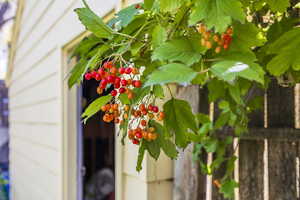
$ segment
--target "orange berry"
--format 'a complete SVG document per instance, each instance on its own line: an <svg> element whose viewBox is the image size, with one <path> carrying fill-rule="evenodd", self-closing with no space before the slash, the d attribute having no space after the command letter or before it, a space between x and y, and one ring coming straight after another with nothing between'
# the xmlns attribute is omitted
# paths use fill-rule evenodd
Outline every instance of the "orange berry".
<svg viewBox="0 0 300 200"><path fill-rule="evenodd" d="M113 104L112 108L115 110L118 110L118 104Z"/></svg>
<svg viewBox="0 0 300 200"><path fill-rule="evenodd" d="M147 115L148 111L145 109L146 110L142 110L142 115Z"/></svg>
<svg viewBox="0 0 300 200"><path fill-rule="evenodd" d="M210 38L211 34L208 30L207 32L204 33L204 39L208 40Z"/></svg>
<svg viewBox="0 0 300 200"><path fill-rule="evenodd" d="M146 131L142 131L143 138L147 140L148 138L148 133Z"/></svg>
<svg viewBox="0 0 300 200"><path fill-rule="evenodd" d="M142 126L146 126L147 125L147 121L145 120L141 120L141 124Z"/></svg>
<svg viewBox="0 0 300 200"><path fill-rule="evenodd" d="M229 47L229 45L228 44L224 44L223 47L226 51Z"/></svg>
<svg viewBox="0 0 300 200"><path fill-rule="evenodd" d="M227 34L232 35L233 33L233 29L229 27L226 32Z"/></svg>
<svg viewBox="0 0 300 200"><path fill-rule="evenodd" d="M146 108L145 104L140 104L139 109L142 111L146 109Z"/></svg>
<svg viewBox="0 0 300 200"><path fill-rule="evenodd" d="M134 96L133 92L129 92L128 95L128 99L130 99L130 100L134 98Z"/></svg>
<svg viewBox="0 0 300 200"><path fill-rule="evenodd" d="M201 33L202 33L206 32L206 28L204 24L200 24L197 28L198 32Z"/></svg>
<svg viewBox="0 0 300 200"><path fill-rule="evenodd" d="M219 45L217 48L216 46L215 53L217 53L217 54L221 52L221 47Z"/></svg>
<svg viewBox="0 0 300 200"><path fill-rule="evenodd" d="M220 39L218 35L216 33L213 37L213 39L215 42L219 42Z"/></svg>
<svg viewBox="0 0 300 200"><path fill-rule="evenodd" d="M150 133L149 132L148 137L150 140L154 140L157 139L157 134L155 133Z"/></svg>
<svg viewBox="0 0 300 200"><path fill-rule="evenodd" d="M210 41L206 41L205 46L207 47L205 48L211 49L212 47L212 45Z"/></svg>
<svg viewBox="0 0 300 200"><path fill-rule="evenodd" d="M105 112L106 110L106 105L102 105L104 106L101 106L101 111Z"/></svg>
<svg viewBox="0 0 300 200"><path fill-rule="evenodd" d="M125 120L128 119L128 114L126 113L124 113L123 117Z"/></svg>
<svg viewBox="0 0 300 200"><path fill-rule="evenodd" d="M224 40L222 38L218 43L219 46L223 46L224 44Z"/></svg>
<svg viewBox="0 0 300 200"><path fill-rule="evenodd" d="M103 89L101 87L97 87L97 92L99 95L103 93Z"/></svg>
<svg viewBox="0 0 300 200"><path fill-rule="evenodd" d="M111 105L110 104L106 104L106 110L108 111L111 107Z"/></svg>
<svg viewBox="0 0 300 200"><path fill-rule="evenodd" d="M139 74L139 70L137 68L133 68L132 70L132 74L136 74L134 75Z"/></svg>
<svg viewBox="0 0 300 200"><path fill-rule="evenodd" d="M130 106L129 105L125 105L124 109L127 113L130 109Z"/></svg>
<svg viewBox="0 0 300 200"><path fill-rule="evenodd" d="M154 132L155 130L155 128L154 127L150 127L148 130L150 131L148 132Z"/></svg>
<svg viewBox="0 0 300 200"><path fill-rule="evenodd" d="M128 79L127 82L128 85L131 85L132 83L132 79Z"/></svg>

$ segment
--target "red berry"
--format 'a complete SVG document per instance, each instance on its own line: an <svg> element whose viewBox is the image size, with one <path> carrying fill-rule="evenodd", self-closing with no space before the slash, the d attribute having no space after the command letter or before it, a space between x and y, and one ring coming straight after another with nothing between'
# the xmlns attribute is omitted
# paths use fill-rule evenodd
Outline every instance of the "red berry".
<svg viewBox="0 0 300 200"><path fill-rule="evenodd" d="M103 65L104 68L108 69L113 67L114 66L113 62L109 61L107 63L106 61Z"/></svg>
<svg viewBox="0 0 300 200"><path fill-rule="evenodd" d="M148 110L152 111L153 107L151 104L148 106Z"/></svg>
<svg viewBox="0 0 300 200"><path fill-rule="evenodd" d="M119 82L115 82L114 87L116 89L120 88L120 83Z"/></svg>
<svg viewBox="0 0 300 200"><path fill-rule="evenodd" d="M153 106L152 109L153 112L156 113L160 110L159 109L157 106Z"/></svg>
<svg viewBox="0 0 300 200"><path fill-rule="evenodd" d="M125 73L128 74L130 74L132 72L132 68L129 67L125 69Z"/></svg>
<svg viewBox="0 0 300 200"><path fill-rule="evenodd" d="M133 139L132 142L133 144L138 145L139 144L139 140L135 139Z"/></svg>
<svg viewBox="0 0 300 200"><path fill-rule="evenodd" d="M107 79L108 83L114 83L115 79L115 77L111 75L107 77Z"/></svg>
<svg viewBox="0 0 300 200"><path fill-rule="evenodd" d="M121 79L121 84L122 86L126 86L127 84L127 82L124 78L122 81Z"/></svg>
<svg viewBox="0 0 300 200"><path fill-rule="evenodd" d="M99 74L95 71L92 71L91 74L92 78L96 78L96 75Z"/></svg>
<svg viewBox="0 0 300 200"><path fill-rule="evenodd" d="M86 81L87 80L91 80L92 76L90 73L86 73L85 76Z"/></svg>
<svg viewBox="0 0 300 200"><path fill-rule="evenodd" d="M125 93L126 89L122 87L122 88L119 89L119 93L122 93L120 94Z"/></svg>
<svg viewBox="0 0 300 200"><path fill-rule="evenodd" d="M100 74L96 74L95 79L98 81L100 81L102 78Z"/></svg>
<svg viewBox="0 0 300 200"><path fill-rule="evenodd" d="M118 92L116 90L112 90L111 93L112 96L116 96Z"/></svg>
<svg viewBox="0 0 300 200"><path fill-rule="evenodd" d="M106 73L104 69L103 68L99 68L98 71L98 72L101 76L105 76Z"/></svg>
<svg viewBox="0 0 300 200"><path fill-rule="evenodd" d="M124 74L125 72L125 68L121 67L120 69L119 67L119 72L120 74Z"/></svg>
<svg viewBox="0 0 300 200"><path fill-rule="evenodd" d="M134 135L139 139L141 139L143 136L141 132L138 132Z"/></svg>
<svg viewBox="0 0 300 200"><path fill-rule="evenodd" d="M137 88L139 88L143 85L142 84L140 80L137 80L133 82L133 86Z"/></svg>
<svg viewBox="0 0 300 200"><path fill-rule="evenodd" d="M140 9L141 7L141 5L140 4L136 4L135 7L136 9Z"/></svg>
<svg viewBox="0 0 300 200"><path fill-rule="evenodd" d="M121 79L120 77L115 77L115 83L118 83L116 82L120 83Z"/></svg>
<svg viewBox="0 0 300 200"><path fill-rule="evenodd" d="M108 83L107 79L102 79L101 84L102 85L107 85Z"/></svg>

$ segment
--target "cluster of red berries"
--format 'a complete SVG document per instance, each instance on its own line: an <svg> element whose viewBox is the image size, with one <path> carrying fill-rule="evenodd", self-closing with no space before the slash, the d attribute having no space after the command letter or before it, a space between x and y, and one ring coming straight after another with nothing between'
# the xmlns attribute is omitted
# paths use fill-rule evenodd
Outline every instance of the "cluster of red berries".
<svg viewBox="0 0 300 200"><path fill-rule="evenodd" d="M210 49L214 47L215 49L215 53L220 53L222 49L226 50L228 49L230 45L232 40L233 30L231 27L227 28L226 32L225 32L220 35L216 33L212 33L212 31L206 29L208 28L203 24L199 24L197 27L198 32L202 35L201 41L201 45L206 47L206 48Z"/></svg>
<svg viewBox="0 0 300 200"><path fill-rule="evenodd" d="M94 79L98 81L100 81L99 87L97 88L97 92L98 94L102 94L104 89L106 88L108 84L113 84L114 88L111 92L112 97L113 96L117 96L119 94L126 93L129 99L131 99L135 96L130 88L138 88L142 86L142 84L140 80L135 80L135 76L139 74L139 70L137 68L131 67L121 67L118 69L112 61L107 61L97 70L99 71L95 71L87 72L85 75L85 79L88 80ZM129 75L125 78L126 76L124 75Z"/></svg>
<svg viewBox="0 0 300 200"><path fill-rule="evenodd" d="M140 104L137 109L132 109L131 112L133 119L138 120L137 127L133 129L129 129L128 134L129 139L131 140L133 144L139 144L141 139L144 139L148 141L156 140L157 138L157 133L155 133L155 131L154 127L149 127L148 121L153 119L156 118L156 120L161 121L163 120L165 116L164 112L160 111L158 107L151 104L149 104L146 108L146 104Z"/></svg>

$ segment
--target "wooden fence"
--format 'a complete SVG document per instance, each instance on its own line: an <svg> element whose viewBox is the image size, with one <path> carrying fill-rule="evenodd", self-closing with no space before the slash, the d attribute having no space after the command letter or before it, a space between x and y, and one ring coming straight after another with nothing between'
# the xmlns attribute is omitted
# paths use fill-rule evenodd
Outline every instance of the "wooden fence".
<svg viewBox="0 0 300 200"><path fill-rule="evenodd" d="M238 180L240 187L235 192L235 200L296 200L300 199L299 190L299 176L300 166L299 162L300 150L300 128L299 114L300 102L300 86L298 85L294 88L287 88L281 87L274 81L267 92L257 90L254 95L259 95L264 96L264 110L252 114L250 124L250 129L249 134L243 136L239 142L238 149L236 153L239 158L236 163L236 168L234 174L235 179ZM223 200L224 198L218 192L216 186L212 184L212 180L221 178L224 173L224 169L220 168L212 177L204 176L200 176L198 200ZM207 95L206 91L200 91L200 112L208 112ZM207 161L211 155L207 155L202 158Z"/></svg>

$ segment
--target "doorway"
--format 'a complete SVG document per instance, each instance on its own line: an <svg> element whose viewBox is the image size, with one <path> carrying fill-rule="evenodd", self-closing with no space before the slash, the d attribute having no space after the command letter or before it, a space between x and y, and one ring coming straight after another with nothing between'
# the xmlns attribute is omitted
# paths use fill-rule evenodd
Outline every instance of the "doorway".
<svg viewBox="0 0 300 200"><path fill-rule="evenodd" d="M103 114L101 111L92 117L84 125L80 119L77 139L78 171L78 200L115 200L115 133L115 128L113 123L107 123L102 120ZM97 93L98 82L94 80L90 80L88 81L84 80L78 92L78 99L80 115L91 102L100 97ZM107 95L111 91L107 90L103 95Z"/></svg>

